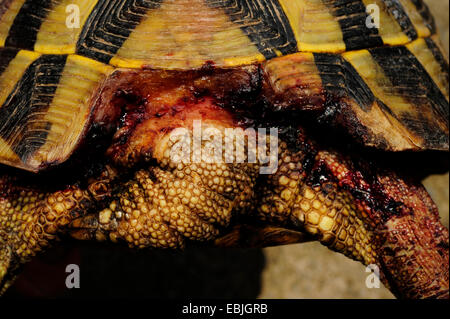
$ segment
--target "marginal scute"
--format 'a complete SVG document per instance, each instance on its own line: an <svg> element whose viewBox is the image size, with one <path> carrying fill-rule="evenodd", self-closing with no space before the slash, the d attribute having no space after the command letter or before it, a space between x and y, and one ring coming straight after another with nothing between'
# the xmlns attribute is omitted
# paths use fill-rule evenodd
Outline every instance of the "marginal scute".
<svg viewBox="0 0 450 319"><path fill-rule="evenodd" d="M100 87L107 75L111 73L113 69L111 67L83 57L75 55L69 55L58 86L51 105L44 117L45 121L53 124L48 133L46 142L33 156L32 160L29 165L40 168L50 163L63 162L71 155L86 132L89 124L89 119L93 109L96 92Z"/></svg>
<svg viewBox="0 0 450 319"><path fill-rule="evenodd" d="M390 107L399 120L411 133L424 139L423 147L429 149L444 150L448 149L449 143L449 105L448 101L425 68L413 53L403 46L388 48L374 48L369 50L371 56L376 63L381 69L385 77L391 85L386 87L380 86L384 92L389 98L400 97L405 101L404 105L396 106L399 108ZM384 102L389 107L389 101ZM441 73L449 72L444 69ZM396 64L391 62L396 60Z"/></svg>
<svg viewBox="0 0 450 319"><path fill-rule="evenodd" d="M318 53L311 54L303 52L270 60L262 65L267 79L265 94L276 110L307 109L325 109L325 113L331 114L330 119L347 130L351 135L365 145L394 151L427 149L440 150L448 150L449 121L448 86L448 62L433 38L415 40L405 46L382 47L365 50L350 51L340 54Z"/></svg>
<svg viewBox="0 0 450 319"><path fill-rule="evenodd" d="M24 56L32 56L31 61L20 61L21 55L19 55L11 62L15 62L19 59L19 64L11 63L8 67L8 71L17 66L17 71L22 75L17 83L10 83L13 87L10 93L8 91L6 97L0 108L0 136L10 147L17 155L20 159L20 163L9 163L7 158L6 163L16 166L25 166L32 153L45 143L46 136L51 124L43 119L42 116L47 111L57 87L67 56L62 55L54 56L41 56L31 53ZM8 83L12 79L4 78L4 82Z"/></svg>
<svg viewBox="0 0 450 319"><path fill-rule="evenodd" d="M99 0L62 0L53 2L55 3L40 27L34 46L34 50L45 54L75 54L77 41L88 17Z"/></svg>
<svg viewBox="0 0 450 319"><path fill-rule="evenodd" d="M355 110L356 116L363 124L367 126L376 133L378 123L384 123L381 126L382 130L377 134L383 134L383 138L396 147L402 149L413 149L425 143L423 137L408 130L401 122L398 116L403 112L410 112L411 106L402 94L400 94L391 89L393 85L386 76L382 69L373 59L368 51L364 50L362 51L344 53L344 58L360 75L363 82L367 85L374 96L374 100L371 108L366 117L362 113ZM399 132L394 135L390 132ZM419 115L417 113L413 116ZM379 115L376 117L372 116Z"/></svg>
<svg viewBox="0 0 450 319"><path fill-rule="evenodd" d="M37 53L21 50L6 66L2 67L3 72L0 76L0 136L1 140L0 159L2 163L35 172L54 164L63 162L72 154L86 129L93 106L92 98L105 77L113 69L108 66L86 58L74 55L41 55ZM2 51L10 49L0 49Z"/></svg>
<svg viewBox="0 0 450 319"><path fill-rule="evenodd" d="M268 62L264 65L264 69L267 79L267 84L270 88L270 92L266 93L267 99L277 108L295 108L300 107L306 109L313 109L317 107L321 107L325 101L323 94L322 82L317 64L312 53L297 53L299 54L290 55L284 58L274 59Z"/></svg>
<svg viewBox="0 0 450 319"><path fill-rule="evenodd" d="M2 105L6 100L16 84L20 80L23 75L25 71L41 54L29 51L19 51L15 49L3 48L0 50L1 58L0 79L1 83L0 92L0 104Z"/></svg>
<svg viewBox="0 0 450 319"><path fill-rule="evenodd" d="M439 88L444 95L446 100L449 101L449 72L448 74L449 67L447 59L432 38L427 38L425 39L420 39L411 43L406 46L410 52L414 55L430 76L434 82Z"/></svg>
<svg viewBox="0 0 450 319"><path fill-rule="evenodd" d="M421 0L399 0L409 18L417 32L418 37L423 38L427 37L435 33L436 29L435 30L434 20L428 8L425 3Z"/></svg>

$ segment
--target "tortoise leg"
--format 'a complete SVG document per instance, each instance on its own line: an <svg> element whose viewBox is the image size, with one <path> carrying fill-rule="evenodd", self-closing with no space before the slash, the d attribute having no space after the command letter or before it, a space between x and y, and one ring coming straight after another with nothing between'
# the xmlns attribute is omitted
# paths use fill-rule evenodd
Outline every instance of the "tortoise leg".
<svg viewBox="0 0 450 319"><path fill-rule="evenodd" d="M28 181L26 185L11 177L2 176L0 193L2 268L12 275L19 265L45 247L63 231L69 231L74 238L119 241L124 241L133 247L183 247L187 240L224 242L251 245L289 242L315 239L335 250L364 263L378 265L382 272L382 280L397 296L409 298L448 297L448 232L440 223L435 206L421 185L406 180L388 171L377 169L360 159L352 161L340 154L320 149L301 135L298 139L289 143L280 142L278 168L276 174L259 176L259 164L191 163L173 163L165 150L170 149L171 143L154 148L161 150L156 166L140 169L126 182L118 180L111 184L114 173L109 173L91 182L85 191L75 185L63 190L43 191ZM245 240L238 240L250 228L241 225L243 219L266 223L263 227L252 226L249 230L259 232L261 240L257 240L258 234L254 233ZM111 185L119 185L113 191Z"/></svg>
<svg viewBox="0 0 450 319"><path fill-rule="evenodd" d="M49 179L44 178L34 184L32 175L16 173L8 171L0 176L0 289L2 293L11 285L21 265L25 263L38 253L42 251L50 245L52 241L57 240L66 227L75 219L94 209L97 202L104 196L104 192L107 188L105 184L109 179L107 171L89 185L86 190L75 185L71 186L56 186L49 190Z"/></svg>
<svg viewBox="0 0 450 319"><path fill-rule="evenodd" d="M376 252L375 257L376 263L381 269L384 281L394 294L403 298L449 298L449 238L448 229L441 224L439 214L436 206L420 182L404 177L360 159L352 162L334 152L323 151L318 154L317 167L322 167L336 182L340 190L351 194L354 200L356 220L361 220L360 227L364 226L371 235L371 241Z"/></svg>
<svg viewBox="0 0 450 319"><path fill-rule="evenodd" d="M257 211L260 218L270 223L284 223L288 227L306 232L331 249L342 253L366 265L375 264L380 268L382 281L396 296L404 298L449 298L449 241L448 230L441 224L436 206L420 183L408 180L363 158L358 154L351 155L352 161L341 153L313 148L312 152L316 154L313 159L304 156L301 149L297 152L284 154L277 173L268 177L257 192L261 197ZM306 141L306 146L312 144Z"/></svg>
<svg viewBox="0 0 450 319"><path fill-rule="evenodd" d="M232 215L240 211L248 210L253 203L254 194L253 192L257 174L257 167L246 164L202 163L175 164L169 162L167 158L163 158L160 163L161 167L152 166L146 169L138 170L130 180L114 195L106 208L95 214L83 217L74 221L70 225L72 229L71 235L76 238L83 239L110 240L114 242L123 241L127 242L130 247L180 248L184 246L186 240L199 241L211 241L219 235L219 230L229 226Z"/></svg>
<svg viewBox="0 0 450 319"><path fill-rule="evenodd" d="M448 230L441 225L436 208L429 196L420 184L405 179L387 170L379 169L352 155L353 161L338 152L322 150L300 134L299 139L289 144L280 142L278 168L275 174L258 176L258 164L176 164L164 157L159 160L158 166L140 170L112 198L108 207L95 214L76 219L71 225L73 236L82 239L125 241L132 247L183 247L187 240L209 241L221 246L257 246L317 240L328 247L366 265L373 264L380 268L382 281L400 298L440 298L448 296ZM243 223L253 219L252 227Z"/></svg>

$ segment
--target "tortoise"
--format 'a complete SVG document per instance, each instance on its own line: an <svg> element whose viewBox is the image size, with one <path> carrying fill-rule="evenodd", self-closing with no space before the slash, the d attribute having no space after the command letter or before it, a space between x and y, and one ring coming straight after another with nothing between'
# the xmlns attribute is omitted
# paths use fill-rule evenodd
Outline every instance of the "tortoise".
<svg viewBox="0 0 450 319"><path fill-rule="evenodd" d="M366 265L378 266L382 282L399 298L449 298L449 232L440 222L437 207L420 182L416 167L437 165L435 159L448 154L449 142L448 61L440 46L433 18L422 0L50 0L4 0L0 2L0 212L0 289L5 293L26 262L58 240L69 238L126 244L132 248L161 248L176 249L201 244L225 247L260 247L304 242L313 240ZM448 169L446 159L441 166Z"/></svg>

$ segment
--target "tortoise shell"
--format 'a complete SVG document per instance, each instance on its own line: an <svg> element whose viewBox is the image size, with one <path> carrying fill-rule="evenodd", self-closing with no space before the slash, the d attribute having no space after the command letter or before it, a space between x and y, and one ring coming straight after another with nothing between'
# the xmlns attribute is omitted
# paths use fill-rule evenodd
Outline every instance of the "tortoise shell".
<svg viewBox="0 0 450 319"><path fill-rule="evenodd" d="M263 74L261 93L275 110L321 110L322 114L332 114L333 122L343 127L358 141L366 145L386 150L447 150L449 122L448 64L437 39L433 18L421 0L373 0L369 1L295 0L149 0L145 1L71 0L5 0L0 3L0 163L35 172L66 161L87 135L100 91L118 69L194 70L210 66L218 68L240 68L247 65L256 65Z"/></svg>

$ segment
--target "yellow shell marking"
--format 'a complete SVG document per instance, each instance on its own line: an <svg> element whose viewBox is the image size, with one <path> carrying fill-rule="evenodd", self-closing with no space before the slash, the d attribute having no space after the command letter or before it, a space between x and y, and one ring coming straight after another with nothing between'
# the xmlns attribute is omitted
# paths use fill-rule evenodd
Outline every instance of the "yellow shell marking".
<svg viewBox="0 0 450 319"><path fill-rule="evenodd" d="M379 9L380 18L380 22L378 32L383 40L384 44L389 45L400 45L405 44L409 42L409 38L402 30L400 26L396 20L389 13L384 1L380 0L362 0L366 7L370 5L376 5Z"/></svg>
<svg viewBox="0 0 450 319"><path fill-rule="evenodd" d="M194 68L201 67L207 61L214 61L217 65L228 66L233 66L243 63L248 64L264 60L263 56L238 25L232 23L223 11L207 7L203 0L166 0L159 9L148 12L146 17L131 34L110 62L113 66L124 67L140 67L144 65L155 68L175 69L180 68Z"/></svg>
<svg viewBox="0 0 450 319"><path fill-rule="evenodd" d="M103 80L114 68L81 56L75 55L69 55L57 89L52 102L46 114L44 119L52 124L51 128L46 139L46 143L37 151L29 161L28 165L38 165L43 162L51 162L55 161L62 162L70 156L85 128L90 114L93 101L91 101L92 93L101 84Z"/></svg>
<svg viewBox="0 0 450 319"><path fill-rule="evenodd" d="M368 50L361 50L359 51L347 52L342 55L355 68L376 97L390 108L395 115L399 116L402 114L411 114L415 113L416 108L411 105L411 103L406 100L401 96L397 94L393 85L385 75L381 67L375 62ZM387 118L393 124L392 126L399 129L401 134L410 139L413 144L418 145L423 144L422 139L414 135L393 117L387 113L383 112L381 106L376 105L374 112L378 110L382 111ZM379 114L374 120L379 121ZM376 128L375 122L373 127Z"/></svg>
<svg viewBox="0 0 450 319"><path fill-rule="evenodd" d="M299 51L314 52L344 52L346 47L343 38L341 27L322 0L279 0L279 1L287 15L297 40Z"/></svg>
<svg viewBox="0 0 450 319"><path fill-rule="evenodd" d="M26 51L19 51L14 59L10 63L3 73L0 76L0 109L14 88L17 82L21 79L23 74L30 64L40 57L40 54L34 52ZM15 165L20 162L19 158L13 151L8 143L1 138L0 139L0 163Z"/></svg>
<svg viewBox="0 0 450 319"><path fill-rule="evenodd" d="M35 60L41 56L39 53L28 51L23 50L18 52L16 56L10 63L4 72L0 76L0 107L2 106L7 98L8 97L18 81L22 78L22 76L25 71Z"/></svg>
<svg viewBox="0 0 450 319"><path fill-rule="evenodd" d="M314 61L314 57L312 53L298 53L268 61L265 67L266 74L267 74L272 87L276 93L282 93L287 91L292 88L297 88L303 91L298 93L305 96L318 95L322 92L322 82L316 65Z"/></svg>
<svg viewBox="0 0 450 319"><path fill-rule="evenodd" d="M448 101L449 99L448 80L440 65L436 60L432 53L428 47L424 39L419 39L405 46L414 54L414 55L419 61L421 65L425 68L427 72L444 95Z"/></svg>
<svg viewBox="0 0 450 319"><path fill-rule="evenodd" d="M411 0L399 0L412 23L417 31L418 37L422 38L430 36L431 34L430 30L427 27L422 17L415 6L412 2Z"/></svg>

